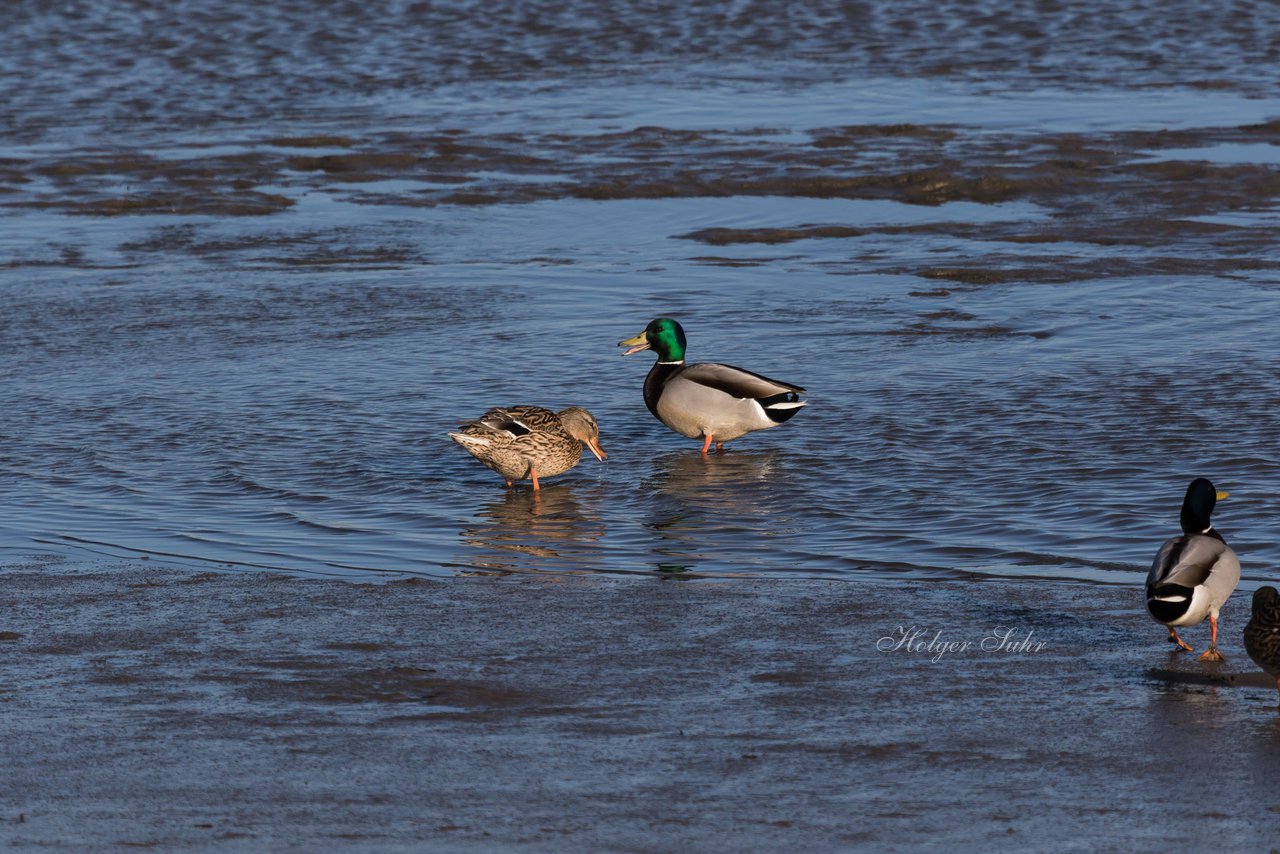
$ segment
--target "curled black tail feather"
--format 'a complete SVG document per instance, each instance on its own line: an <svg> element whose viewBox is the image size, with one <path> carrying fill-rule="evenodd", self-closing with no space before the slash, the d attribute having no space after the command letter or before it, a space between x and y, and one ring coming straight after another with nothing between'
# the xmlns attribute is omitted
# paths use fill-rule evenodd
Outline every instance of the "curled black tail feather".
<svg viewBox="0 0 1280 854"><path fill-rule="evenodd" d="M1167 624L1179 619L1186 614L1191 605L1194 592L1192 588L1176 584L1167 584L1149 588L1147 596L1147 606L1150 613L1157 621Z"/></svg>
<svg viewBox="0 0 1280 854"><path fill-rule="evenodd" d="M800 401L799 395L793 392L785 392L775 395L758 399L767 417L775 423L784 423L793 417L805 404Z"/></svg>

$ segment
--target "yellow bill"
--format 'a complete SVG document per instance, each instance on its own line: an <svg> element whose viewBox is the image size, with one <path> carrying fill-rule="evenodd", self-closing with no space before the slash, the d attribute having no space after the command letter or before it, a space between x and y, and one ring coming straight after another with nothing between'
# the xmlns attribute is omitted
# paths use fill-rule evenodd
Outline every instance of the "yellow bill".
<svg viewBox="0 0 1280 854"><path fill-rule="evenodd" d="M625 356L651 348L646 336L646 332L641 332L639 335L619 342L618 346L630 347L620 355Z"/></svg>

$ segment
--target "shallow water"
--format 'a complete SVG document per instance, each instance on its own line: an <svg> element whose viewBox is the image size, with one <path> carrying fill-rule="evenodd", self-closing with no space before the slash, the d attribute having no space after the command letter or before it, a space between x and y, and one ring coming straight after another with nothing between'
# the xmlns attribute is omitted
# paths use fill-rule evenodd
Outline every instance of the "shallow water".
<svg viewBox="0 0 1280 854"><path fill-rule="evenodd" d="M1280 311L1276 160L1280 105L1263 18L1278 9L1201 3L1045 5L1034 14L967 4L815 4L806 15L748 3L716 16L674 4L502 6L482 19L463 4L339 4L324 18L303 4L222 3L22 3L0 37L1 112L0 347L7 380L0 425L0 559L134 557L187 566L260 568L344 576L545 571L902 579L1009 577L1134 584L1175 522L1186 481L1203 474L1232 493L1215 518L1244 561L1246 589L1275 576L1279 480L1274 318ZM693 360L722 360L807 386L810 406L782 428L749 436L710 458L650 418L639 392L651 355L619 359L616 344L659 314L681 319ZM588 458L533 499L526 485L513 492L444 437L457 421L497 404L586 405L600 420L608 464Z"/></svg>

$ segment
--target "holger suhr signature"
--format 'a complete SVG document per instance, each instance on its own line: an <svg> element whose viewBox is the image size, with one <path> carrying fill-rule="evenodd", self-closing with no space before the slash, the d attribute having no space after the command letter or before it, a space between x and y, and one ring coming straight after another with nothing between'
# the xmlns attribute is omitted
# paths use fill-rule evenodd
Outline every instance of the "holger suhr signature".
<svg viewBox="0 0 1280 854"><path fill-rule="evenodd" d="M899 626L895 633L882 637L876 643L877 649L883 652L903 652L930 656L934 663L941 661L945 656L967 652L975 649L988 653L1022 654L1039 652L1045 648L1047 642L1034 638L1034 630L1023 630L1011 627L996 627L979 640L960 639L944 636L944 629L934 630L912 626Z"/></svg>

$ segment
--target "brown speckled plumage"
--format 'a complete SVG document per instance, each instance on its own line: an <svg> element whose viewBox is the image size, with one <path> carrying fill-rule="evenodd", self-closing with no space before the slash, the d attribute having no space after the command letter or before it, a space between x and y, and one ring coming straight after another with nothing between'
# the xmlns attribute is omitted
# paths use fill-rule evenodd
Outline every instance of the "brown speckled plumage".
<svg viewBox="0 0 1280 854"><path fill-rule="evenodd" d="M598 425L589 412L579 407L570 407L558 413L540 407L521 405L487 410L479 419L462 424L460 431L448 434L451 438L484 464L502 476L510 487L518 480L531 479L535 490L539 490L539 478L561 474L578 464L584 444L601 460L608 457L598 443Z"/></svg>
<svg viewBox="0 0 1280 854"><path fill-rule="evenodd" d="M1253 596L1251 617L1244 630L1244 645L1247 653L1254 662L1271 676L1277 680L1277 690L1280 690L1280 595L1274 587L1266 586L1256 591Z"/></svg>

